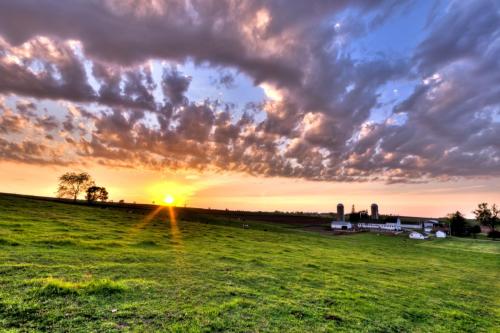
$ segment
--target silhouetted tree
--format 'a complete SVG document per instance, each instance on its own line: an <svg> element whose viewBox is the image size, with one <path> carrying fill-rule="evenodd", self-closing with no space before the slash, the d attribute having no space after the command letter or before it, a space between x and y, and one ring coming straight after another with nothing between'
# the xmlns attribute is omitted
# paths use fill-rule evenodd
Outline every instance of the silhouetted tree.
<svg viewBox="0 0 500 333"><path fill-rule="evenodd" d="M477 234L481 233L481 229L479 225L477 224L476 224L470 228L470 232L473 236L475 239L477 236Z"/></svg>
<svg viewBox="0 0 500 333"><path fill-rule="evenodd" d="M352 222L358 222L364 220L368 220L369 218L368 212L365 210L358 212L351 212L351 214L349 214L349 221Z"/></svg>
<svg viewBox="0 0 500 333"><path fill-rule="evenodd" d="M59 183L57 192L57 196L61 198L71 198L76 201L80 193L84 192L90 187L94 185L94 182L89 174L85 172L79 173L71 172L67 172L59 177Z"/></svg>
<svg viewBox="0 0 500 333"><path fill-rule="evenodd" d="M500 223L500 219L499 214L500 216L500 211L495 203L492 206L491 212L492 210L492 217L490 221L490 224L493 230L491 231L495 231L495 226L499 224Z"/></svg>
<svg viewBox="0 0 500 333"><path fill-rule="evenodd" d="M482 225L489 226L493 232L495 230L495 226L499 223L500 219L499 217L500 211L494 203L490 210L487 203L480 203L477 208L474 212L477 221Z"/></svg>
<svg viewBox="0 0 500 333"><path fill-rule="evenodd" d="M87 189L86 194L86 199L90 202L94 202L98 200L103 202L107 200L108 198L108 193L105 187L93 186L92 186Z"/></svg>
<svg viewBox="0 0 500 333"><path fill-rule="evenodd" d="M456 213L449 214L448 218L451 230L451 235L456 236L462 237L467 236L467 231L466 220L462 213L458 211L454 212Z"/></svg>
<svg viewBox="0 0 500 333"><path fill-rule="evenodd" d="M500 238L500 231L493 230L493 231L488 232L487 236L490 238L496 239Z"/></svg>
<svg viewBox="0 0 500 333"><path fill-rule="evenodd" d="M353 212L350 214L349 215L349 222L359 222L360 218L360 217L359 213Z"/></svg>

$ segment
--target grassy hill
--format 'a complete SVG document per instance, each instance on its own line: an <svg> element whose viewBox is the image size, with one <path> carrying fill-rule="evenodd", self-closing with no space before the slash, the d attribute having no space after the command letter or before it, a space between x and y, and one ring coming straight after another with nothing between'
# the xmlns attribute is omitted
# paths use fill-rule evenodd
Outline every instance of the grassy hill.
<svg viewBox="0 0 500 333"><path fill-rule="evenodd" d="M155 215L127 209L90 207L0 195L0 328L6 331L101 331L156 331L199 332L230 331L319 332L323 331L390 332L412 331L419 332L492 332L500 328L500 242L455 239L414 241L401 237L379 236L373 233L334 237L290 228L284 225L244 221L251 227L244 229L239 222L210 217L169 223L167 208Z"/></svg>

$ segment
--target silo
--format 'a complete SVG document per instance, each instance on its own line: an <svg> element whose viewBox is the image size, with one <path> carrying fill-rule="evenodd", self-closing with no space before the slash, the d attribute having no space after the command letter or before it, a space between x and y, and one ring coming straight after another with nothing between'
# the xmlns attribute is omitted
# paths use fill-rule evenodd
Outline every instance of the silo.
<svg viewBox="0 0 500 333"><path fill-rule="evenodd" d="M339 203L337 206L337 221L345 221L344 212L344 207L342 203Z"/></svg>
<svg viewBox="0 0 500 333"><path fill-rule="evenodd" d="M371 219L374 220L378 220L379 218L378 205L374 203L374 204L371 205Z"/></svg>

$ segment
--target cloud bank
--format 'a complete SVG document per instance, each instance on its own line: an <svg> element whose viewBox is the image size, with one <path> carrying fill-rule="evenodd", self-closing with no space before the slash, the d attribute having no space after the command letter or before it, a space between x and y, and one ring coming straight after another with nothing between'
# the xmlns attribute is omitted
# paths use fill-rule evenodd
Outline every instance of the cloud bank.
<svg viewBox="0 0 500 333"><path fill-rule="evenodd" d="M412 10L414 2L392 1L214 1L55 1L18 0L0 2L0 95L0 159L42 164L98 163L117 166L242 172L260 176L276 176L328 181L349 181L424 182L429 180L500 175L500 59L500 5L493 1L451 2L438 11L430 11L426 24L412 50L399 55L386 52L359 56L356 44L393 19ZM245 106L237 106L211 95L200 101L187 97L194 78L182 72L182 64L187 62L208 66L219 72L229 68L249 77L256 87L263 87L268 98ZM384 91L402 82L412 85L407 95L389 101L383 98ZM228 72L221 75L219 84L230 88L236 83ZM152 63L162 63L160 70Z"/></svg>

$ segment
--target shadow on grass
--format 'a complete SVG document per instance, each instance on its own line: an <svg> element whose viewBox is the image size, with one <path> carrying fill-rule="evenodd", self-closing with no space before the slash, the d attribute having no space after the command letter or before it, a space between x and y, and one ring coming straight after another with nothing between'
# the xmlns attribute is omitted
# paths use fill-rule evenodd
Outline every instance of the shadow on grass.
<svg viewBox="0 0 500 333"><path fill-rule="evenodd" d="M5 238L0 238L0 246L19 246L20 244L20 243L11 239Z"/></svg>
<svg viewBox="0 0 500 333"><path fill-rule="evenodd" d="M145 241L141 241L135 244L135 246L142 247L156 247L159 245L155 242L150 240L143 240Z"/></svg>
<svg viewBox="0 0 500 333"><path fill-rule="evenodd" d="M50 247L53 246L59 247L72 246L76 246L80 245L80 243L71 239L52 239L48 240L38 240L33 242L33 243Z"/></svg>

